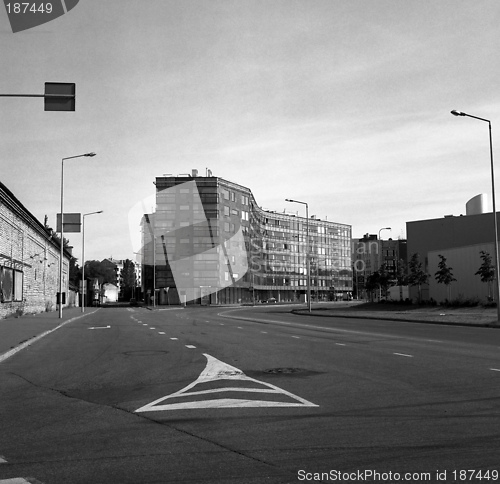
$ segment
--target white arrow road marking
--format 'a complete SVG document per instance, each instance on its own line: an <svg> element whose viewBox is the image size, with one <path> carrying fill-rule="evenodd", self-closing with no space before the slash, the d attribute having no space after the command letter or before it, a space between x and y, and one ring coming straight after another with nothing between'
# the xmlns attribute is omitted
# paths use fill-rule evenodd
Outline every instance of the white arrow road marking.
<svg viewBox="0 0 500 484"><path fill-rule="evenodd" d="M195 381L177 392L154 401L136 410L135 412L142 412L207 408L261 407L317 407L319 406L276 386L247 376L239 369L223 362L207 354L203 354L208 359L206 367ZM195 400L201 395L217 394L222 392L245 392L281 395L292 401L253 400L228 398L205 400ZM212 382L220 380L241 381L259 385L259 387L245 387L239 386L214 388L197 391L188 391L197 385ZM159 406L158 403L177 398L184 398L193 397L192 401L184 401L180 403L168 403Z"/></svg>
<svg viewBox="0 0 500 484"><path fill-rule="evenodd" d="M102 327L91 327L87 328L90 330L99 329L108 329L112 326L109 325L108 326Z"/></svg>

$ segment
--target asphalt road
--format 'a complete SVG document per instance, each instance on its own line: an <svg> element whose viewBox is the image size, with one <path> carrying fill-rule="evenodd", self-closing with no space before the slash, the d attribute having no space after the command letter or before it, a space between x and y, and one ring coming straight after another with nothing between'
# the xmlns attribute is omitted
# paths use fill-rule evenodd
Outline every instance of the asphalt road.
<svg viewBox="0 0 500 484"><path fill-rule="evenodd" d="M74 483L206 483L387 482L500 482L500 329L456 327L387 321L319 318L289 314L287 307L242 308L174 309L154 312L141 308L102 309L61 328L0 364L1 393L0 414L0 479L22 478L45 484Z"/></svg>

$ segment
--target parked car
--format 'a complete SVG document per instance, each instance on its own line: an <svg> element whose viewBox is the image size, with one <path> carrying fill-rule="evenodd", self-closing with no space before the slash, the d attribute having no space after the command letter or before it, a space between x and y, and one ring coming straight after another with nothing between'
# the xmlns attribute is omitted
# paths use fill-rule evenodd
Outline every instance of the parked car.
<svg viewBox="0 0 500 484"><path fill-rule="evenodd" d="M276 303L277 301L276 299L272 297L272 298L267 299L267 303Z"/></svg>

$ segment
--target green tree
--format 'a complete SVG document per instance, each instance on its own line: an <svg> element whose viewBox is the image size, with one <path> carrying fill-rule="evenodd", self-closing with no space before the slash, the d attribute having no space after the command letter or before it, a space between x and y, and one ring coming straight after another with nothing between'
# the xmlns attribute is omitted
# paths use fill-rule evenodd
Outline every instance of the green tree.
<svg viewBox="0 0 500 484"><path fill-rule="evenodd" d="M115 268L116 266L109 264L103 264L101 261L94 260L90 261L85 261L85 277L89 279L93 279L97 278L99 280L99 284L108 283L117 284L117 276Z"/></svg>
<svg viewBox="0 0 500 484"><path fill-rule="evenodd" d="M124 262L122 270L120 272L122 295L123 299L128 300L134 296L134 292L136 285L136 281L135 264L131 260L127 259Z"/></svg>
<svg viewBox="0 0 500 484"><path fill-rule="evenodd" d="M482 259L482 263L478 271L474 274L480 276L482 282L488 284L488 300L491 301L492 299L492 283L495 277L495 271L494 267L492 263L492 259L490 254L484 251L480 251L480 258Z"/></svg>
<svg viewBox="0 0 500 484"><path fill-rule="evenodd" d="M413 254L409 263L409 267L408 282L411 286L418 286L418 301L420 304L422 300L421 289L422 285L428 283L429 274L426 273L423 269L422 263L420 262L419 253Z"/></svg>
<svg viewBox="0 0 500 484"><path fill-rule="evenodd" d="M73 257L70 259L69 272L69 281L74 285L78 287L79 286L79 282L81 279L81 269L77 263L75 262L79 259Z"/></svg>
<svg viewBox="0 0 500 484"><path fill-rule="evenodd" d="M449 302L451 299L451 283L457 280L453 276L452 268L447 266L446 261L447 259L442 255L439 254L438 256L441 260L438 264L438 270L435 274L436 281L440 284L446 284L448 296L447 299Z"/></svg>
<svg viewBox="0 0 500 484"><path fill-rule="evenodd" d="M408 285L408 268L403 259L399 259L396 270L396 281L400 288L400 300L402 300L402 296L403 292L402 287Z"/></svg>

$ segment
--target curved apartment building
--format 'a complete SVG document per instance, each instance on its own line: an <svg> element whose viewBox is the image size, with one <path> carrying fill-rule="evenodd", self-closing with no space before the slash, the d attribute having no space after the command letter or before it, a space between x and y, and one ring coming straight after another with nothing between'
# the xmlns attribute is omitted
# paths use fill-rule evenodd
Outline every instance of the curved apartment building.
<svg viewBox="0 0 500 484"><path fill-rule="evenodd" d="M305 302L307 292L307 253L310 259L311 298L314 302L345 298L352 290L351 239L351 226L310 217L309 219L285 213L279 213L261 209L249 188L218 177L198 177L194 169L193 176L168 176L156 178L156 212L143 216L142 231L143 290L148 303L161 305L185 303L208 304L241 304L272 300L279 302Z"/></svg>

